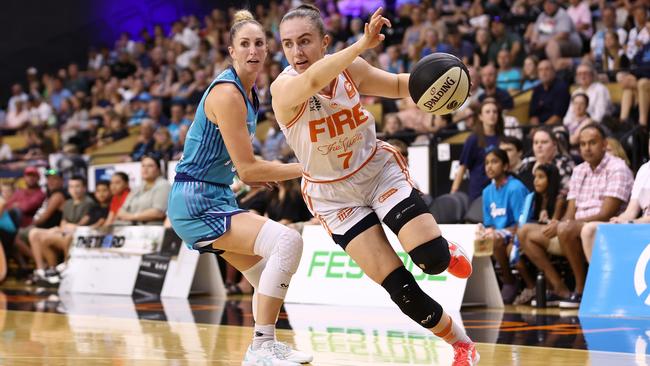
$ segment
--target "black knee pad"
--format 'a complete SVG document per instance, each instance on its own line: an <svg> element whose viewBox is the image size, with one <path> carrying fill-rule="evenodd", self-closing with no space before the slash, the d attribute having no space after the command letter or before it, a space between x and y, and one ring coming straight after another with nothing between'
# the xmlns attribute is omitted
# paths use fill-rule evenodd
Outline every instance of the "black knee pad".
<svg viewBox="0 0 650 366"><path fill-rule="evenodd" d="M424 273L431 274L437 274L441 273L447 269L451 258L447 240L440 236L428 242L421 244L409 252L409 254L414 264L418 266Z"/></svg>
<svg viewBox="0 0 650 366"><path fill-rule="evenodd" d="M384 218L383 221L391 230L391 231L397 235L402 227L412 219L424 213L432 214L426 204L417 191L413 189L409 197L406 198L393 207Z"/></svg>
<svg viewBox="0 0 650 366"><path fill-rule="evenodd" d="M435 327L442 317L443 310L439 303L434 300L425 293L421 289L410 272L402 265L389 274L382 283L382 285L390 295L391 299L397 304L401 311L423 327L429 329Z"/></svg>

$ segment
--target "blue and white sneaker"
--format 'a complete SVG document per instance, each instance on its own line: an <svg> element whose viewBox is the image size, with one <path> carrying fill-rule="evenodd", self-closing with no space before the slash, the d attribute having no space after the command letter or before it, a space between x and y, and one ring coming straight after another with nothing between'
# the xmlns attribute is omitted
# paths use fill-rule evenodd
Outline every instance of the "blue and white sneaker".
<svg viewBox="0 0 650 366"><path fill-rule="evenodd" d="M263 343L259 349L253 350L251 345L248 348L241 366L298 366L303 363L308 363L313 360L313 356L303 352L291 349L288 345L282 342L274 341L268 341Z"/></svg>

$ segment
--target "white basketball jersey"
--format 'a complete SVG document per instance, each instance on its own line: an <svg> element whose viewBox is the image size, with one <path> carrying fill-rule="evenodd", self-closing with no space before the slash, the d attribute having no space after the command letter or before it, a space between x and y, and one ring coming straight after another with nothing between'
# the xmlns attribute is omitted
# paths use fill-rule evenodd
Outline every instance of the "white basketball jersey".
<svg viewBox="0 0 650 366"><path fill-rule="evenodd" d="M331 95L317 94L301 105L298 114L290 121L281 121L280 126L303 168L305 180L322 183L342 180L352 175L362 168L375 155L377 143L374 117L361 106L359 92L348 72L344 70L330 85ZM299 75L290 65L282 74Z"/></svg>

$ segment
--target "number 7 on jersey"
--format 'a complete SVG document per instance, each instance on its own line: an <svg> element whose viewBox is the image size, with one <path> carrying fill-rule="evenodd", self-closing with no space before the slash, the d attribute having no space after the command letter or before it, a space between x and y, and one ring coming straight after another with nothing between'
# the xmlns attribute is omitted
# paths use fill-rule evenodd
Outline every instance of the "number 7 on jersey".
<svg viewBox="0 0 650 366"><path fill-rule="evenodd" d="M336 156L339 158L344 158L343 163L343 167L344 169L348 169L350 164L349 163L353 153L354 152L350 151L348 152L342 153Z"/></svg>

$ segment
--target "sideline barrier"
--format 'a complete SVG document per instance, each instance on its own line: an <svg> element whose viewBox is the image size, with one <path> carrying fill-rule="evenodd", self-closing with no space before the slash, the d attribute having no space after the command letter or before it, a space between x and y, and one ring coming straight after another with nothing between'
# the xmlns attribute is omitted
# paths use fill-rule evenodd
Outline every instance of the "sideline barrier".
<svg viewBox="0 0 650 366"><path fill-rule="evenodd" d="M593 252L582 301L579 312L580 316L614 316L637 317L650 317L650 265L650 224L600 224L597 229Z"/></svg>
<svg viewBox="0 0 650 366"><path fill-rule="evenodd" d="M210 294L216 296L225 296L225 289L214 256L199 256L198 252L189 250L171 229L166 229L162 226L115 226L109 231L100 231L87 227L79 227L75 232L66 271L59 288L59 293L80 293L135 296L141 298L169 297L176 298L187 298L191 290Z"/></svg>
<svg viewBox="0 0 650 366"><path fill-rule="evenodd" d="M324 304L350 306L395 307L384 289L365 276L355 262L337 245L333 241L321 226L313 225L306 225L303 230L304 248L300 265L292 280L286 299L286 303ZM436 275L426 275L415 265L403 249L396 237L388 228L384 227L390 243L406 266L414 275L422 289L433 297L447 310L451 312L459 311L466 291L466 286L471 288L472 295L465 298L475 304L486 304L491 307L503 307L503 303L493 299L496 296L501 299L490 258L474 258L474 271L469 281L451 276L446 272ZM475 225L440 225L441 231L446 238L462 246L469 257L473 257L473 245Z"/></svg>

